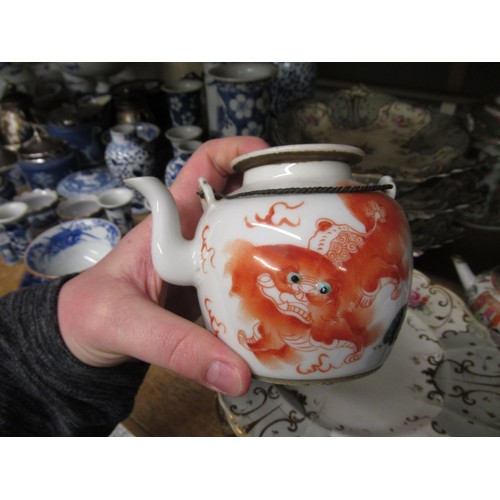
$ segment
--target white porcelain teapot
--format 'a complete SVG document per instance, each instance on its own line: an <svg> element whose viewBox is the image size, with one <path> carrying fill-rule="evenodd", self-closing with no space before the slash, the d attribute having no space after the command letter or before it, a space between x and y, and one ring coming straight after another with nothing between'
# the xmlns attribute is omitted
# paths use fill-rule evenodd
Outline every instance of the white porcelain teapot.
<svg viewBox="0 0 500 500"><path fill-rule="evenodd" d="M395 186L390 177L382 178L379 184L362 185L351 180L351 165L363 159L363 152L356 147L328 144L282 146L257 151L236 158L232 165L235 172L243 172L243 184L238 190L225 197L214 192L205 179L198 180L204 210L193 240L185 240L181 234L177 208L173 198L161 181L151 177L134 178L125 182L146 197L153 210L152 256L154 265L160 277L171 284L195 285L206 326L247 361L255 377L276 383L306 383L331 381L365 375L379 368L387 357L402 323L409 295L412 270L412 252L410 232L404 213L395 199Z"/></svg>

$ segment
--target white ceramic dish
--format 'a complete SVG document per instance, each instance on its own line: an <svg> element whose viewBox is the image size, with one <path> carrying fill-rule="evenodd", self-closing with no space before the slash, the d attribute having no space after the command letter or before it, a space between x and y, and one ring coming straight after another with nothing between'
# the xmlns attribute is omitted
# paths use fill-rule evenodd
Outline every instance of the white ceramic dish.
<svg viewBox="0 0 500 500"><path fill-rule="evenodd" d="M255 381L247 395L237 398L220 395L219 400L223 415L236 435L255 436L500 436L498 409L500 405L500 349L494 344L487 329L478 323L460 298L446 288L431 284L429 279L419 271L414 271L410 304L403 327L386 364L378 371L362 379L321 386L285 387Z"/></svg>
<svg viewBox="0 0 500 500"><path fill-rule="evenodd" d="M108 221L101 219L81 219L73 221L64 222L45 231L35 238L28 247L25 254L25 263L29 272L38 277L50 279L67 274L80 272L93 266L112 250L120 240L120 232L116 226Z"/></svg>
<svg viewBox="0 0 500 500"><path fill-rule="evenodd" d="M117 186L120 182L113 173L106 167L96 167L75 172L67 176L58 183L56 190L61 197L68 198L78 195L85 194L97 194L106 190Z"/></svg>

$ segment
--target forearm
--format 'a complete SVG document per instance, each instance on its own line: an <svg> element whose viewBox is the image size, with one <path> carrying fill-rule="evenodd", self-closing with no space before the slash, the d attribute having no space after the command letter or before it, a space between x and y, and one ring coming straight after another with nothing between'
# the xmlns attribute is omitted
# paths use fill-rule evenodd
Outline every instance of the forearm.
<svg viewBox="0 0 500 500"><path fill-rule="evenodd" d="M57 301L60 288L67 279L61 279L29 289L21 289L0 299L0 435L94 435L108 435L118 422L127 417L133 406L134 398L149 365L138 362L125 363L115 367L99 368L89 366L81 362L70 353L61 337L57 320Z"/></svg>

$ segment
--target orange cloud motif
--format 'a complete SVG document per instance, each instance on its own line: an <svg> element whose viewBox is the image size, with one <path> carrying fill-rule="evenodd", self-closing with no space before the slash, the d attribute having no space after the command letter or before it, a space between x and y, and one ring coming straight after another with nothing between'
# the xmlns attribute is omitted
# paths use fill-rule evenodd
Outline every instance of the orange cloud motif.
<svg viewBox="0 0 500 500"><path fill-rule="evenodd" d="M289 205L284 202L278 202L273 204L266 215L262 217L255 213L254 222L251 222L246 216L245 221L246 227L252 227L256 225L261 225L263 224L278 227L282 225L287 225L293 227L300 225L300 219L290 214L290 211L300 207L305 202L302 202L296 205Z"/></svg>

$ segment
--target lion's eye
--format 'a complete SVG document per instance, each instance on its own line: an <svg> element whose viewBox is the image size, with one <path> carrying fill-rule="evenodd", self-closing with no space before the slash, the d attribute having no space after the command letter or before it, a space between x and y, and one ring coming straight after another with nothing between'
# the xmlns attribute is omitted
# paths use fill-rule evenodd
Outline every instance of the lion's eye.
<svg viewBox="0 0 500 500"><path fill-rule="evenodd" d="M325 295L330 293L332 289L330 284L326 282L319 282L317 285L317 289L320 294Z"/></svg>
<svg viewBox="0 0 500 500"><path fill-rule="evenodd" d="M301 281L301 277L298 273L292 272L290 272L287 276L287 281L291 283L298 283Z"/></svg>

